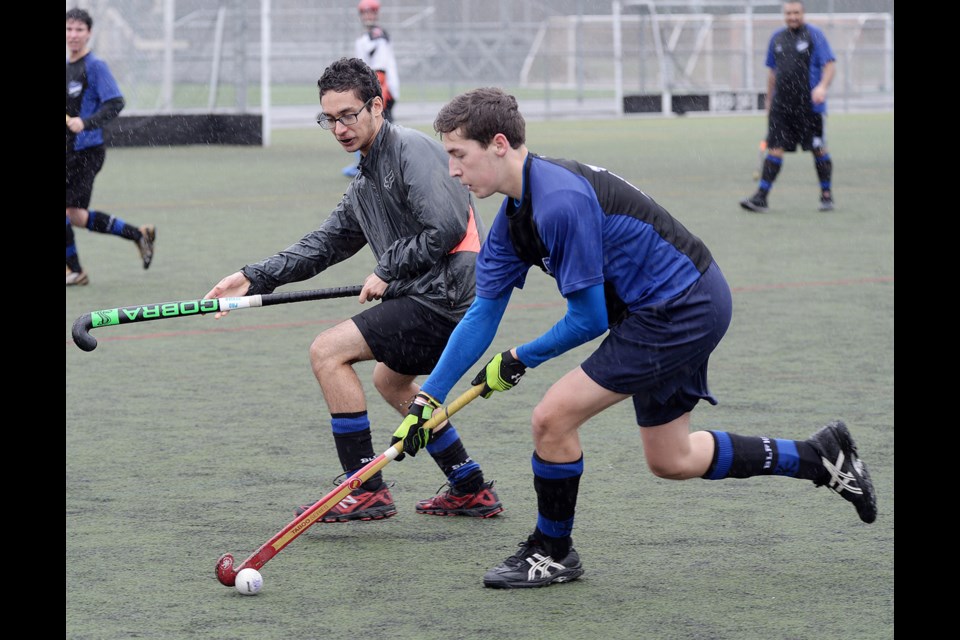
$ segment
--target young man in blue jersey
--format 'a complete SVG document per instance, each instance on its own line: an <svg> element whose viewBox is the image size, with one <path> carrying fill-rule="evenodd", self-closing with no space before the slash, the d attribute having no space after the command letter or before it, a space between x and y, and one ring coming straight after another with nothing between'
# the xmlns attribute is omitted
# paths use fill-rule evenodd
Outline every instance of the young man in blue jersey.
<svg viewBox="0 0 960 640"><path fill-rule="evenodd" d="M73 226L85 227L91 231L119 236L135 243L140 253L144 269L148 269L153 259L156 230L153 225L134 226L117 217L102 211L88 210L94 182L106 159L102 127L118 116L125 105L123 97L107 64L92 53L89 49L93 20L85 10L75 8L66 11L66 44L68 53L66 71L66 286L85 285L89 283L89 277L81 267L75 242Z"/></svg>
<svg viewBox="0 0 960 640"><path fill-rule="evenodd" d="M476 296L429 377L423 382L417 401L392 437L410 451L430 441L423 421L490 346L514 288L523 288L529 269L535 265L555 279L560 293L567 301L567 314L540 337L494 356L470 383L484 385L483 398L511 388L533 367L608 332L601 344L580 366L564 375L546 393L531 415L534 449L532 464L538 509L535 529L514 554L484 575L484 586L499 588L539 587L578 579L584 570L571 538L579 483L585 465L577 429L591 418L629 397L633 402L647 464L656 476L674 480L741 478L763 475L789 476L825 485L852 502L864 523L876 520L876 501L870 477L844 422L831 422L803 441L737 435L719 430L690 432L691 412L700 400L717 403L707 386L707 364L731 321L731 290L706 245L644 192L605 169L567 160L551 159L529 153L525 145L525 122L513 97L496 88L479 88L456 97L438 112L434 125L448 154L449 170L478 197L505 195L476 264Z"/></svg>
<svg viewBox="0 0 960 640"><path fill-rule="evenodd" d="M805 23L804 7L801 1L789 1L782 6L786 25L773 34L769 42L766 63L769 70L767 84L768 132L766 142L767 154L763 164L757 190L754 195L739 202L743 209L760 213L768 212L768 194L782 166L785 152L795 152L798 145L804 150L812 152L820 189L819 211L831 211L835 208L832 192L832 160L827 149L824 132L827 109L827 91L835 75L835 57L827 39L821 30Z"/></svg>

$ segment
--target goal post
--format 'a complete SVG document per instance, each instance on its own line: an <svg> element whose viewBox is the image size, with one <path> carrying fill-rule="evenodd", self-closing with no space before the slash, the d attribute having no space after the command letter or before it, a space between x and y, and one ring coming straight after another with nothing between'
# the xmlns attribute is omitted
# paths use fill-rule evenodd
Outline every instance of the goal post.
<svg viewBox="0 0 960 640"><path fill-rule="evenodd" d="M561 90L578 95L612 96L617 114L643 112L667 114L691 111L734 112L756 112L764 110L767 72L765 61L768 37L784 25L781 0L699 0L694 3L683 0L611 0L608 14L548 15L537 27L521 69L520 85L531 90ZM849 110L858 106L892 108L893 19L889 12L807 14L808 21L824 30L837 57L837 75L830 95L835 110Z"/></svg>

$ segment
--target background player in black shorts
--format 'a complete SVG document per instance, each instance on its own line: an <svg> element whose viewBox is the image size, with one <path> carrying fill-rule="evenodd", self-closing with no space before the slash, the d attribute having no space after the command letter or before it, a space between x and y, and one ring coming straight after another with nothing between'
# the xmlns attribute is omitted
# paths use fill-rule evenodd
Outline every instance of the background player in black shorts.
<svg viewBox="0 0 960 640"><path fill-rule="evenodd" d="M768 212L767 196L782 166L785 151L795 152L799 144L803 151L812 151L821 193L819 211L831 211L834 207L831 186L833 165L825 143L824 128L827 109L826 95L835 73L835 57L824 33L814 26L805 24L803 3L798 1L784 2L783 9L786 26L773 34L769 43L766 64L769 69L767 89L768 128L767 151L756 193L740 202L742 208L756 212Z"/></svg>
<svg viewBox="0 0 960 640"><path fill-rule="evenodd" d="M93 21L88 12L78 8L66 11L66 44L68 52L66 69L66 286L89 284L89 277L81 268L72 226L85 227L92 231L120 236L136 243L145 269L149 268L153 258L156 233L154 225L134 226L106 212L89 210L94 182L106 159L102 127L118 116L126 103L107 64L88 49Z"/></svg>

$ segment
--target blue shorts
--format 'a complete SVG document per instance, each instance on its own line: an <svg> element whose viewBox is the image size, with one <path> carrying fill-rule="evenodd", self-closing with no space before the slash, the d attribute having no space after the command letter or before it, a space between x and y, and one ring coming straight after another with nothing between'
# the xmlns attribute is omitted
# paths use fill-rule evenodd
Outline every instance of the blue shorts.
<svg viewBox="0 0 960 640"><path fill-rule="evenodd" d="M717 405L707 386L707 369L709 356L719 343L730 324L732 313L732 300L729 287L717 264L713 263L701 277L684 292L667 301L632 312L619 324L613 327L597 349L580 365L585 373L600 386L611 391L632 395L638 424L642 427L665 424L692 410L701 399Z"/></svg>

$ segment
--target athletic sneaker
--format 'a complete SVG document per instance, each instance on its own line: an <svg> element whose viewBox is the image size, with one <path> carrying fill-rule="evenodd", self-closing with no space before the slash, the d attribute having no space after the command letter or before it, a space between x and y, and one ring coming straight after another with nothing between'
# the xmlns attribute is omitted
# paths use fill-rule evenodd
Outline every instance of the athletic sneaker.
<svg viewBox="0 0 960 640"><path fill-rule="evenodd" d="M850 433L843 421L830 422L807 440L820 453L823 464L829 475L829 479L816 484L820 486L826 486L854 504L860 519L868 524L875 521L877 514L876 498L870 475L864 463L858 456L856 446Z"/></svg>
<svg viewBox="0 0 960 640"><path fill-rule="evenodd" d="M137 242L137 246L141 255L144 269L148 269L152 261L154 253L154 245L156 237L156 230L154 225L145 225L140 227L141 237Z"/></svg>
<svg viewBox="0 0 960 640"><path fill-rule="evenodd" d="M387 484L383 484L380 488L374 491L368 491L362 488L356 489L320 517L316 522L333 523L356 521L380 520L391 517L397 514L393 499ZM295 511L296 515L301 515L313 505L299 506Z"/></svg>
<svg viewBox="0 0 960 640"><path fill-rule="evenodd" d="M818 210L822 212L833 211L834 209L834 203L831 197L827 196L826 198L822 196L819 205Z"/></svg>
<svg viewBox="0 0 960 640"><path fill-rule="evenodd" d="M69 271L66 275L66 286L88 285L89 279L86 273L82 271L78 272Z"/></svg>
<svg viewBox="0 0 960 640"><path fill-rule="evenodd" d="M584 574L578 553L571 547L566 557L559 561L555 560L547 554L541 542L530 535L526 541L519 543L519 550L500 565L489 570L485 575L483 581L485 587L498 588L528 588L548 586L553 583L571 582Z"/></svg>
<svg viewBox="0 0 960 640"><path fill-rule="evenodd" d="M767 195L759 191L749 198L745 199L740 202L741 207L747 210L760 213L764 213L768 211L768 206L766 196Z"/></svg>
<svg viewBox="0 0 960 640"><path fill-rule="evenodd" d="M428 499L419 501L415 508L417 513L442 516L465 516L483 518L489 518L502 512L503 508L493 487L494 480L481 485L480 489L476 492L470 493L462 493L451 487L446 491Z"/></svg>

